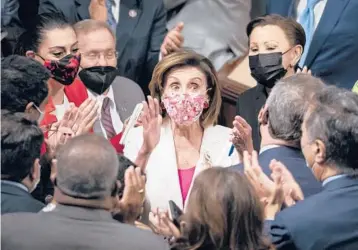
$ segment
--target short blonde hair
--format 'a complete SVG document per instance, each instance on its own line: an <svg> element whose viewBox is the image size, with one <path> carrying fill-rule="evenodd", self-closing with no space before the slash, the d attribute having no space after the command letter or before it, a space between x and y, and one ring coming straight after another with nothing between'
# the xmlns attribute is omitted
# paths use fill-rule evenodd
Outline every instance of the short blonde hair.
<svg viewBox="0 0 358 250"><path fill-rule="evenodd" d="M209 107L203 111L200 120L201 124L204 128L217 123L222 101L221 96L221 89L218 82L217 72L209 59L195 52L187 50L181 50L164 57L155 67L149 87L151 96L157 98L161 103L161 99L164 89L164 87L168 73L175 69L186 67L194 67L200 70L206 76L207 84L207 88L209 99ZM166 115L165 110L163 110L161 115Z"/></svg>
<svg viewBox="0 0 358 250"><path fill-rule="evenodd" d="M91 19L87 19L76 23L73 27L77 36L81 35L82 34L87 34L95 31L105 29L103 30L108 30L108 33L109 31L115 40L116 40L115 34L107 23L100 21Z"/></svg>

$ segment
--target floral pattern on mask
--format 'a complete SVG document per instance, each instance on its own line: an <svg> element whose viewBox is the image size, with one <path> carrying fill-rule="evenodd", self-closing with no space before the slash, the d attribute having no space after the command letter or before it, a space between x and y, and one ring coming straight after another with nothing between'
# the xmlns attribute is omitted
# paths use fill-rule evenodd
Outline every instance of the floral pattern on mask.
<svg viewBox="0 0 358 250"><path fill-rule="evenodd" d="M204 109L207 104L207 100L205 96L199 95L194 96L187 94L183 94L181 95L167 96L162 99L162 103L167 113L172 120L176 123L180 125L189 125L198 120L200 117Z"/></svg>
<svg viewBox="0 0 358 250"><path fill-rule="evenodd" d="M53 78L59 82L64 85L68 85L72 84L78 73L81 59L80 55L74 55L70 54L59 60L58 61L54 60L44 60L44 66L48 69L49 69L51 73Z"/></svg>

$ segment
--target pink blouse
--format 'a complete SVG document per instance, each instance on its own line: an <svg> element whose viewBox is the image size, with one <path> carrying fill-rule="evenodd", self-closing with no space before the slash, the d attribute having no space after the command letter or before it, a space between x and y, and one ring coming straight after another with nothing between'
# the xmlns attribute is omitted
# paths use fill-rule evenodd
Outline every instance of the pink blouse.
<svg viewBox="0 0 358 250"><path fill-rule="evenodd" d="M180 184L181 192L183 201L183 205L184 205L188 194L189 190L193 177L195 170L195 165L194 167L187 169L178 169L179 182Z"/></svg>

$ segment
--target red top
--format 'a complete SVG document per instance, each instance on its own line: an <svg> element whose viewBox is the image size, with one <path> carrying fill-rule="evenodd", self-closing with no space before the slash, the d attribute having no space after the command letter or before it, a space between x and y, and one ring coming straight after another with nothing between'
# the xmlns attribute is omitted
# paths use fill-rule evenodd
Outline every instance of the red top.
<svg viewBox="0 0 358 250"><path fill-rule="evenodd" d="M180 184L181 192L183 201L183 205L184 205L188 194L189 190L193 177L195 170L195 165L194 167L187 169L178 169L179 182Z"/></svg>
<svg viewBox="0 0 358 250"><path fill-rule="evenodd" d="M74 103L76 107L79 107L88 97L87 89L80 79L76 78L72 84L64 87L64 91L67 98L70 103ZM52 100L49 96L47 105L45 107L45 112L44 117L40 125L42 126L46 126L51 124L57 122L57 117L51 113L56 110ZM122 134L121 132L109 140L118 153L123 154L124 145L119 144ZM43 145L41 149L41 154L46 153L46 147ZM45 133L45 138L47 138L47 133Z"/></svg>

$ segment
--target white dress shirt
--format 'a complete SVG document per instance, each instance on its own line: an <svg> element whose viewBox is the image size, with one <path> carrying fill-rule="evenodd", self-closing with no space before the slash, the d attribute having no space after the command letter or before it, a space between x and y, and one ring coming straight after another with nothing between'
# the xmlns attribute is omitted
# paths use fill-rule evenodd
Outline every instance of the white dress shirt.
<svg viewBox="0 0 358 250"><path fill-rule="evenodd" d="M116 22L118 26L119 21L120 5L120 0L111 0L113 4L112 3L112 8L111 10L116 21Z"/></svg>
<svg viewBox="0 0 358 250"><path fill-rule="evenodd" d="M118 113L117 112L117 108L115 103L113 91L112 86L110 86L109 90L107 94L108 95L101 94L103 95L98 95L94 93L87 89L88 95L88 96L96 99L100 104L101 109L102 107L103 101L106 96L110 99L110 111L112 122L112 124L116 133L117 134L121 133L123 128L123 124ZM107 138L107 135L103 125L102 126L101 117L99 117L99 119L95 122L94 127L94 131L96 134L100 134Z"/></svg>
<svg viewBox="0 0 358 250"><path fill-rule="evenodd" d="M58 121L62 120L62 119L64 115L66 110L69 108L70 104L66 96L67 95L64 95L63 102L63 104L57 105L55 105L55 114Z"/></svg>
<svg viewBox="0 0 358 250"><path fill-rule="evenodd" d="M315 5L314 10L314 14L315 18L314 23L314 28L316 29L323 14L325 7L327 3L327 0L321 0ZM299 16L300 18L301 14L306 7L307 5L307 0L297 0L297 15L296 20L299 21Z"/></svg>

